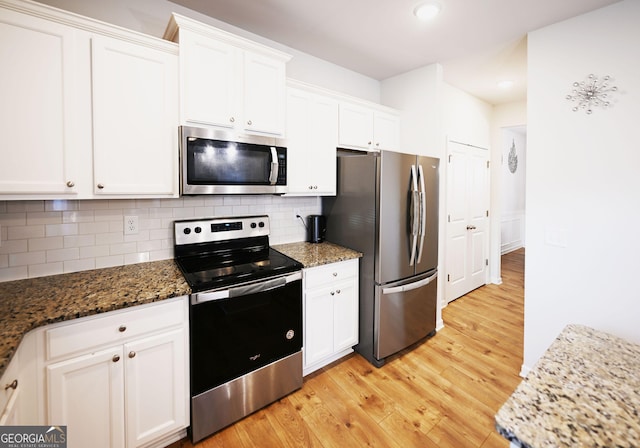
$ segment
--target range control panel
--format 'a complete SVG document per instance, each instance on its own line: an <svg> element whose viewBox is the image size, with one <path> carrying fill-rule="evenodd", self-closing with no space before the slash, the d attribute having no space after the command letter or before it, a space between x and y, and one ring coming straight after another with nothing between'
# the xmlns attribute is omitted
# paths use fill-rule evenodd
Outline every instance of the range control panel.
<svg viewBox="0 0 640 448"><path fill-rule="evenodd" d="M174 221L174 229L175 245L181 245L203 243L269 235L269 218L266 214L256 216L213 218Z"/></svg>

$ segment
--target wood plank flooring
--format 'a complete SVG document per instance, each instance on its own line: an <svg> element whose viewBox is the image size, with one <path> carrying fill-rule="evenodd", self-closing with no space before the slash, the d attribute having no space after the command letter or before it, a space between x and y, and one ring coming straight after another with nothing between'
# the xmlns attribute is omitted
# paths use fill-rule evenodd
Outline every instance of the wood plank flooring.
<svg viewBox="0 0 640 448"><path fill-rule="evenodd" d="M404 351L380 369L375 368L356 353L305 377L303 388L195 445L197 448L312 447L322 448L371 447L405 448L410 447L440 448L451 447L508 447L508 442L496 433L493 416L519 383L523 346L523 310L524 248L502 256L502 285L486 285L450 303L443 311L444 328L433 337L410 350ZM189 448L194 446L186 439L171 445L171 448Z"/></svg>

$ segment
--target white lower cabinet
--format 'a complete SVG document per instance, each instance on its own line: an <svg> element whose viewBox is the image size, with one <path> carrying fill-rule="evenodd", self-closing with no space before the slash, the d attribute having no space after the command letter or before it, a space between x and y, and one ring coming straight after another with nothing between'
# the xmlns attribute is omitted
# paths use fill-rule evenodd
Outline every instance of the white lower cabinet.
<svg viewBox="0 0 640 448"><path fill-rule="evenodd" d="M19 351L13 357L9 365L0 380L0 426L9 425L19 425L19 399L23 384L20 374Z"/></svg>
<svg viewBox="0 0 640 448"><path fill-rule="evenodd" d="M56 327L45 332L46 359L54 359L45 366L47 408L46 413L46 424L67 426L68 446L72 448L81 447L113 447L165 446L168 437L179 432L188 426L188 336L186 298L182 298L126 312L109 313L103 317ZM77 343L84 340L84 346Z"/></svg>
<svg viewBox="0 0 640 448"><path fill-rule="evenodd" d="M358 276L358 259L344 261L303 270L304 296L304 337L303 346L304 358L303 373L306 375L340 358L353 351L353 346L358 343L358 321L359 299Z"/></svg>

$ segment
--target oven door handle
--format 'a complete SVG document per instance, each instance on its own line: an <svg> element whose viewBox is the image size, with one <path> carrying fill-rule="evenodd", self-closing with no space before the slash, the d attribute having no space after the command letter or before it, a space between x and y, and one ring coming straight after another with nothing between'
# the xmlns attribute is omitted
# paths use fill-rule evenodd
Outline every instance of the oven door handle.
<svg viewBox="0 0 640 448"><path fill-rule="evenodd" d="M196 304L236 297L272 290L284 286L292 281L301 280L302 276L302 272L297 272L290 275L278 277L274 279L270 279L262 282L248 284L217 291L193 294L191 297L191 303Z"/></svg>

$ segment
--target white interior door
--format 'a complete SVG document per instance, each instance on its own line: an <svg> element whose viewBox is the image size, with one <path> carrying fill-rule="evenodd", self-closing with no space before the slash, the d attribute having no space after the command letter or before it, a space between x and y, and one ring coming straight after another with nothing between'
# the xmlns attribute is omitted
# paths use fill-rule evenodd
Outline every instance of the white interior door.
<svg viewBox="0 0 640 448"><path fill-rule="evenodd" d="M448 145L447 174L447 208L446 259L447 279L445 293L447 303L486 283L488 243L489 177L489 150L450 141Z"/></svg>

